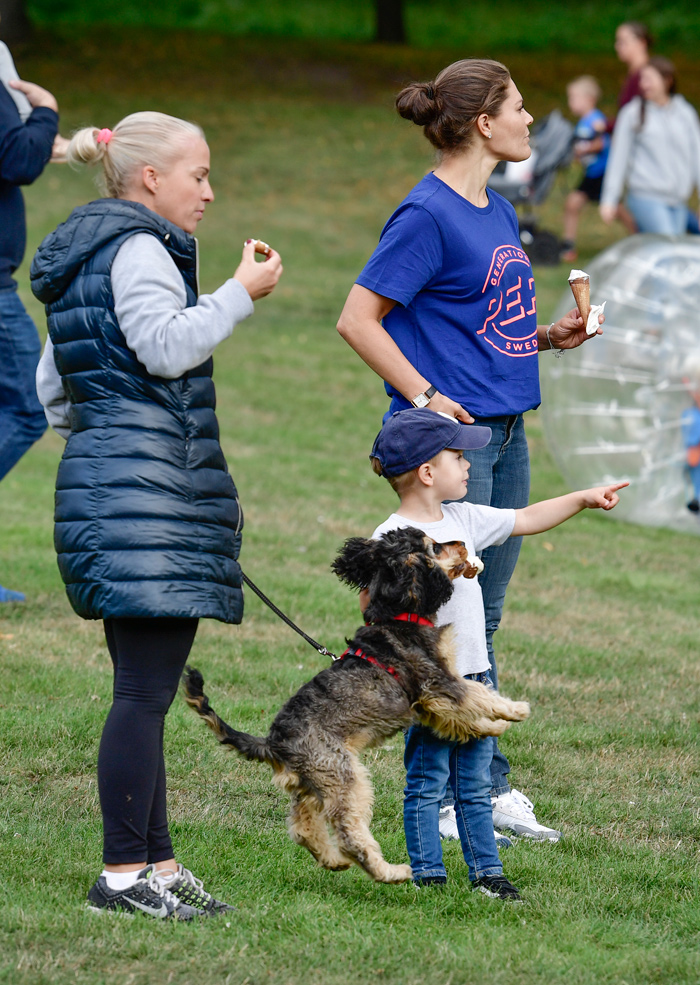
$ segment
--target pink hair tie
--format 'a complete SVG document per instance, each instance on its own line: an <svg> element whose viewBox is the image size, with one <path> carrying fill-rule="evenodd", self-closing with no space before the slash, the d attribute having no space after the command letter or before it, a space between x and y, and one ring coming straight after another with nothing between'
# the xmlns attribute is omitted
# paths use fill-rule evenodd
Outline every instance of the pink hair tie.
<svg viewBox="0 0 700 985"><path fill-rule="evenodd" d="M111 139L113 134L111 130L107 128L103 128L98 132L96 139L96 143L101 143L108 144Z"/></svg>

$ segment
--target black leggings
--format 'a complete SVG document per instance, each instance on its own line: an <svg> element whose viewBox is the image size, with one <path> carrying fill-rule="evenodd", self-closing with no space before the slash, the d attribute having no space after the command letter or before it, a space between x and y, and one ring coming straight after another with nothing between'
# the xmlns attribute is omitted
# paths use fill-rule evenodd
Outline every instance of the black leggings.
<svg viewBox="0 0 700 985"><path fill-rule="evenodd" d="M198 619L155 618L151 619L108 619L104 621L105 636L114 668L113 703L104 726L98 757L98 785L103 821L104 843L103 858L104 864L122 864L146 861L153 863L171 858L174 854L167 823L166 804L166 780L163 750L164 718L173 700L197 631Z"/></svg>

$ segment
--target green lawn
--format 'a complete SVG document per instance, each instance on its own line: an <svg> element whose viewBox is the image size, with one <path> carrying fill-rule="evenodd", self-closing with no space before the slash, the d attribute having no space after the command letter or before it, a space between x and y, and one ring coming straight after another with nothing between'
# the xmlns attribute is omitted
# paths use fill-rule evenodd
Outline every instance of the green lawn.
<svg viewBox="0 0 700 985"><path fill-rule="evenodd" d="M445 893L375 885L359 872L325 873L285 836L285 800L272 788L267 768L241 761L218 747L200 721L178 700L166 725L171 817L179 855L217 894L240 907L231 919L180 927L96 917L83 911L84 894L99 870L100 826L93 766L111 687L109 662L98 624L81 622L69 609L54 563L51 520L53 481L63 442L48 434L0 485L0 582L27 592L28 603L1 610L2 689L0 700L0 981L18 985L145 985L154 981L179 985L326 985L385 982L395 985L631 985L700 981L698 615L697 540L588 513L526 543L509 594L498 645L503 693L532 701L533 716L504 737L516 784L534 800L541 818L566 830L560 845L518 844L504 856L505 871L527 897L527 905L512 909L471 893L457 845L445 849L450 882ZM24 53L22 73L55 89L61 101L64 133L81 124L111 125L134 108L159 108L200 121L211 140L216 199L201 227L202 287L211 290L235 268L244 238L257 235L281 250L286 268L282 284L216 353L216 378L223 443L247 513L242 562L247 573L314 637L336 651L358 623L357 599L330 574L329 565L345 536L367 533L393 509L393 493L370 472L367 456L386 403L380 383L339 338L333 327L347 292L393 206L431 164L421 133L392 114L391 93L406 76L429 74L446 61L445 51L377 52L364 46L115 31L56 37L48 55ZM281 702L326 662L249 594L243 626L202 625L191 661L203 671L213 704L232 724L262 734ZM377 789L374 831L390 861L407 859L401 821L402 745L399 737L367 758ZM30 250L74 206L95 195L90 175L52 167L27 194ZM561 102L561 82L584 67L581 59L529 61L521 54L508 60L536 116ZM534 413L528 419L535 499L564 492ZM541 318L546 321L566 284L567 267L537 270ZM590 212L582 227L583 262L615 236ZM570 175L562 177L542 211L542 224L556 230ZM614 58L600 56L594 67L612 93L620 78ZM21 270L22 294L40 324L44 315L27 291L27 264Z"/></svg>
<svg viewBox="0 0 700 985"><path fill-rule="evenodd" d="M504 47L512 51L544 52L563 51L610 52L616 26L623 21L640 20L648 24L660 49L665 51L682 49L693 55L700 40L700 16L695 0L668 0L663 5L646 0L587 0L573 8L561 0L502 0L496 9L488 0L404 0L404 18L407 35L413 44L425 48L448 43L474 52L475 47ZM43 27L105 24L183 28L246 36L318 39L367 42L375 36L374 0L293 0L268 0L264 3L241 0L154 0L146 5L135 0L28 0L27 5L32 20Z"/></svg>

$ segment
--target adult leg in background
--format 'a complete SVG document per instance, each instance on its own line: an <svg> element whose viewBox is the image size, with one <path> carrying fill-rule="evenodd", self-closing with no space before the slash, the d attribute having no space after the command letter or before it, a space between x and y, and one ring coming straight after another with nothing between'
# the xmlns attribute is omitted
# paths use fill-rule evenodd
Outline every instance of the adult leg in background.
<svg viewBox="0 0 700 985"><path fill-rule="evenodd" d="M14 288L0 290L0 480L4 477L26 452L43 434L47 427L45 415L36 393L35 375L41 351L41 345L37 330Z"/></svg>
<svg viewBox="0 0 700 985"><path fill-rule="evenodd" d="M502 508L522 509L528 504L530 481L529 456L522 415L480 419L475 422L493 429L490 445L466 453L470 466L466 502ZM518 559L522 538L510 537L503 545L490 547L482 552L484 571L479 577L484 602L487 645L493 684L498 689L498 679L493 640L500 623L507 588ZM491 771L493 796L510 791L507 776L511 768L506 757L500 750L495 736L492 740L493 752Z"/></svg>
<svg viewBox="0 0 700 985"><path fill-rule="evenodd" d="M173 849L168 829L166 809L166 781L163 748L164 718L177 692L181 675L195 638L198 619L105 619L105 635L114 667L113 703L104 726L98 759L98 784L104 829L104 863L110 865L147 862L155 863L173 858Z"/></svg>

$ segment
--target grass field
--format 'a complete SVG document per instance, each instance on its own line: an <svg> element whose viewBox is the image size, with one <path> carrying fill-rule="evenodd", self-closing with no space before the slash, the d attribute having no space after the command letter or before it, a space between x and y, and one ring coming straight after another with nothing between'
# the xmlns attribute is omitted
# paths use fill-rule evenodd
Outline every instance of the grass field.
<svg viewBox="0 0 700 985"><path fill-rule="evenodd" d="M567 838L557 846L518 843L504 857L505 871L527 897L527 906L509 909L471 893L457 845L445 846L450 882L444 893L374 885L358 871L325 873L284 834L285 803L270 785L268 770L227 755L179 700L165 727L172 825L179 855L217 894L240 907L232 919L192 926L154 926L145 920L101 919L83 912L84 894L99 870L100 824L93 767L110 691L109 663L99 626L74 617L64 596L52 549L52 495L62 439L47 434L0 485L0 583L27 591L27 604L3 608L0 621L3 690L0 699L0 982L16 985L145 985L154 981L179 985L363 985L373 981L402 985L647 985L695 985L700 979L698 541L662 531L633 527L590 513L525 543L497 640L503 693L532 701L533 716L504 737L516 785L534 799L541 819L564 828ZM386 52L355 45L192 36L183 33L104 31L56 36L43 55L24 53L19 70L59 93L64 133L81 124L111 125L132 109L155 107L196 119L205 127L212 147L216 200L200 229L203 290L214 288L234 269L244 237L261 236L281 250L286 270L279 288L216 354L216 378L223 443L247 511L242 566L306 631L336 651L358 623L356 599L330 574L329 565L344 537L367 532L394 507L391 490L368 470L367 454L386 404L381 385L333 331L344 298L391 209L431 163L421 134L391 114L391 92L407 75L429 75L449 57L441 51ZM325 662L249 594L243 626L202 625L191 661L203 671L214 706L233 724L262 734L280 703ZM401 818L401 737L367 758L376 786L375 833L390 861L406 860ZM90 175L52 167L27 193L30 247L94 192ZM561 103L561 82L584 67L582 59L530 61L521 55L508 59L535 115ZM528 419L535 499L564 492L533 413ZM537 270L541 319L546 320L564 287L567 269ZM615 236L590 213L582 227L583 262ZM542 212L542 223L556 229L570 175L562 177ZM620 74L612 57L598 57L594 69L614 93ZM43 313L27 292L27 264L21 270L22 294L43 330ZM689 61L685 92L699 94Z"/></svg>

